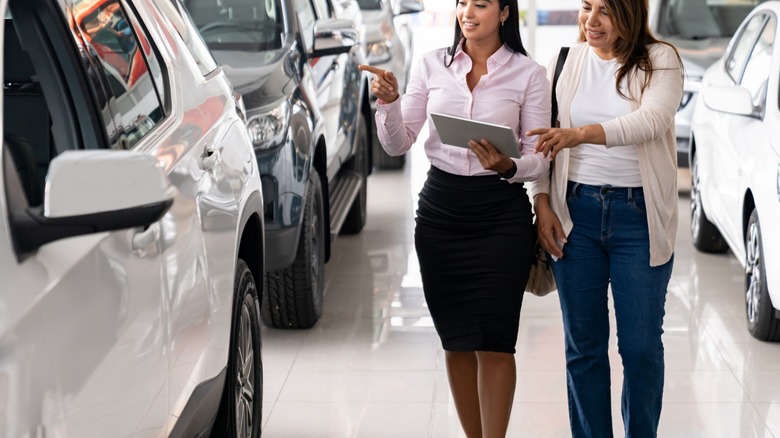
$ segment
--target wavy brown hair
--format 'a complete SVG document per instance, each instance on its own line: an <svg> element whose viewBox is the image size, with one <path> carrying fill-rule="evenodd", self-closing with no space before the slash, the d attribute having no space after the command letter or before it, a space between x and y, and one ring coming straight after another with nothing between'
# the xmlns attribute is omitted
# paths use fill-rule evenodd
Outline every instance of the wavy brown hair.
<svg viewBox="0 0 780 438"><path fill-rule="evenodd" d="M648 85L652 77L654 69L650 58L649 49L652 44L664 44L672 48L677 55L682 75L682 62L676 49L670 44L655 38L649 28L648 19L648 0L603 0L604 6L619 36L613 49L617 59L621 66L618 70L616 77L616 88L620 96L628 98L620 89L620 82L638 69L646 73L644 82L641 87L642 93ZM579 27L579 42L585 42L586 38L582 25Z"/></svg>

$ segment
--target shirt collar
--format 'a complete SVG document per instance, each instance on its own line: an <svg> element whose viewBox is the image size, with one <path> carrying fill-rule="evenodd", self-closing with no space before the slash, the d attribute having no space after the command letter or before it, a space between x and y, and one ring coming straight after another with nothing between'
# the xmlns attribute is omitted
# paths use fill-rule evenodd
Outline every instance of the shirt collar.
<svg viewBox="0 0 780 438"><path fill-rule="evenodd" d="M489 57L487 62L489 70L493 67L501 66L508 62L514 53L504 43L494 54ZM465 39L462 39L457 49L454 60L461 62L462 58L468 56L463 49L463 44L465 44Z"/></svg>

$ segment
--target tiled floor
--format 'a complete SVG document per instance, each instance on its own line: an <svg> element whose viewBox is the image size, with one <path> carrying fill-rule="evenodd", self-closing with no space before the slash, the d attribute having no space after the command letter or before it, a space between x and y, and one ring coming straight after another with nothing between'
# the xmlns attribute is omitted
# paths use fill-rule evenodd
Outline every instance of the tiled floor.
<svg viewBox="0 0 780 438"><path fill-rule="evenodd" d="M448 388L441 349L425 304L413 242L413 221L416 197L429 167L419 144L414 147L404 171L374 173L369 179L368 225L359 236L340 236L333 248L334 258L326 266L325 314L313 329L302 331L264 330L264 436L271 438L372 438L463 437ZM686 171L680 171L680 219L675 266L667 300L667 315L665 319L666 383L660 437L705 438L780 437L780 344L760 343L749 336L743 317L743 270L732 255L709 255L695 252L690 241ZM517 348L518 383L508 437L569 437L564 368L563 338L557 294L541 298L527 295L523 305ZM615 437L622 437L619 402L621 367L613 334L610 353L612 365ZM442 33L430 32L420 45L451 37L449 27Z"/></svg>
<svg viewBox="0 0 780 438"><path fill-rule="evenodd" d="M265 392L264 437L395 437L463 437L446 381L441 349L423 299L413 240L413 215L416 196L428 166L424 156L414 153L403 172L376 172L369 180L369 216L366 228L359 236L341 236L334 245L334 259L326 265L327 280L324 316L312 330L288 331L264 329ZM707 255L696 252L690 243L687 210L686 175L681 172L680 221L675 267L668 297L664 336L667 366L664 406L659 435L663 437L780 437L780 345L757 342L748 335L743 319L742 268L732 255ZM562 333L557 294L542 298L525 296L517 347L518 384L509 437L567 437L568 430ZM621 369L613 335L612 351L615 436L622 436L619 409Z"/></svg>

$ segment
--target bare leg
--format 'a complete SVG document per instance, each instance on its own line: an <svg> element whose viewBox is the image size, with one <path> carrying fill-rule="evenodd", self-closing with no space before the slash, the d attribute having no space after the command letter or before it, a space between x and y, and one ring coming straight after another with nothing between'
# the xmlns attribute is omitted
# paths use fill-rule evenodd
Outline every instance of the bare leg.
<svg viewBox="0 0 780 438"><path fill-rule="evenodd" d="M482 428L480 413L480 404L478 388L478 364L476 352L459 352L445 351L445 360L449 384L454 400L459 419L467 438L482 438Z"/></svg>
<svg viewBox="0 0 780 438"><path fill-rule="evenodd" d="M516 374L515 359L513 354L487 351L477 351L476 355L478 363L478 386L483 438L505 438L511 413L516 383Z"/></svg>

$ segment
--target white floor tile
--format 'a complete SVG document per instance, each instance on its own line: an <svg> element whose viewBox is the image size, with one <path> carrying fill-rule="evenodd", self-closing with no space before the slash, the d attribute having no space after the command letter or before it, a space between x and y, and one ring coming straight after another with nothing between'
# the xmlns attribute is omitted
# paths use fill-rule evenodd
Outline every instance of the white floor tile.
<svg viewBox="0 0 780 438"><path fill-rule="evenodd" d="M769 429L774 436L774 438L780 437L780 403L756 403L755 406L759 413L765 421Z"/></svg>
<svg viewBox="0 0 780 438"><path fill-rule="evenodd" d="M278 402L263 432L264 437L325 438L361 438L365 437L376 438L426 437L430 434L432 405L428 403L392 403L376 402Z"/></svg>
<svg viewBox="0 0 780 438"><path fill-rule="evenodd" d="M435 372L405 371L335 371L293 370L285 383L277 402L424 402L433 403Z"/></svg>

